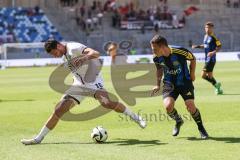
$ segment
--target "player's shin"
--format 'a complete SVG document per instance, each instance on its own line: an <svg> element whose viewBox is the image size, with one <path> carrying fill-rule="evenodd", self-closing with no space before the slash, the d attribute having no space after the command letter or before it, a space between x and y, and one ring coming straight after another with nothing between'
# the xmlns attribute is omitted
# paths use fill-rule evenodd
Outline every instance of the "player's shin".
<svg viewBox="0 0 240 160"><path fill-rule="evenodd" d="M202 139L207 139L209 136L206 130L203 125L202 118L201 120L201 115L198 109L196 109L196 112L192 114L192 116L198 127L198 129L200 133Z"/></svg>
<svg viewBox="0 0 240 160"><path fill-rule="evenodd" d="M110 104L112 109L117 112L120 113L122 113L128 116L132 119L136 121L139 119L139 116L133 112L128 108L126 106L119 102L111 102L111 104Z"/></svg>
<svg viewBox="0 0 240 160"><path fill-rule="evenodd" d="M183 121L181 117L178 113L176 109L174 107L173 110L174 111L167 113L170 117L176 121L176 123L182 122Z"/></svg>
<svg viewBox="0 0 240 160"><path fill-rule="evenodd" d="M204 78L204 79L211 83L213 86L217 83L214 77L211 78L207 76L205 77Z"/></svg>
<svg viewBox="0 0 240 160"><path fill-rule="evenodd" d="M119 102L115 102L109 101L109 103L105 103L105 104L103 103L101 104L107 108L112 109L117 112L120 113L122 113L128 116L135 121L138 121L139 119L139 115L138 115L133 112L128 108L126 106Z"/></svg>
<svg viewBox="0 0 240 160"><path fill-rule="evenodd" d="M198 126L198 128L204 127L203 126L201 115L199 110L197 108L195 112L195 113L192 114L192 117Z"/></svg>
<svg viewBox="0 0 240 160"><path fill-rule="evenodd" d="M147 125L145 121L146 120L143 120L141 116L131 111L129 108L125 107L125 109L123 113L124 114L128 116L137 123L138 123L138 124L141 128L145 128Z"/></svg>
<svg viewBox="0 0 240 160"><path fill-rule="evenodd" d="M123 113L124 114L128 116L132 119L136 121L140 120L139 119L139 115L138 115L130 110L129 108L125 107L125 109Z"/></svg>
<svg viewBox="0 0 240 160"><path fill-rule="evenodd" d="M172 135L175 136L177 136L179 134L181 126L182 126L184 122L183 121L181 117L178 113L176 109L174 107L172 111L173 112L168 113L169 116L176 121L175 127L173 129Z"/></svg>

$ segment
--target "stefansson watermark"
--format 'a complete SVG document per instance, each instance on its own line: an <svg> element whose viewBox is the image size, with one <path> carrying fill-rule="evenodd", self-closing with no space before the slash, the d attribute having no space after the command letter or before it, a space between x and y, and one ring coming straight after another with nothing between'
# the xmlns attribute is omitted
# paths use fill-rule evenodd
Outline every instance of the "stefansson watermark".
<svg viewBox="0 0 240 160"><path fill-rule="evenodd" d="M145 121L150 122L159 122L166 121L170 122L171 121L176 121L174 120L170 117L166 114L168 113L164 113L160 110L156 111L158 112L150 113L145 113L141 110L139 110L135 113L142 117ZM119 114L118 117L118 121L120 122L127 121L125 122L133 121L130 117L122 114ZM186 113L187 114L181 114L183 115L179 114L179 116L185 121L192 121L193 119L191 115Z"/></svg>

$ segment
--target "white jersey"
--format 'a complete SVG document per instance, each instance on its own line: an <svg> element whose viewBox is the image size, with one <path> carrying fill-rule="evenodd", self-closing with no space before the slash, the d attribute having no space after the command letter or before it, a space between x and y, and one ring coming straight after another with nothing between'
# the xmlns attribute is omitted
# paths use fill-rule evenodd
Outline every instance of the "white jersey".
<svg viewBox="0 0 240 160"><path fill-rule="evenodd" d="M72 71L74 80L74 83L83 84L83 85L87 83L94 83L96 80L100 75L101 64L100 59L92 59L82 63L84 64L77 68L76 68ZM66 42L66 47L67 51L65 56L64 57L64 61L69 64L71 63L71 59L75 58L76 57L83 56L83 53L86 48L88 48L88 47L80 43L74 42L68 42L67 44Z"/></svg>

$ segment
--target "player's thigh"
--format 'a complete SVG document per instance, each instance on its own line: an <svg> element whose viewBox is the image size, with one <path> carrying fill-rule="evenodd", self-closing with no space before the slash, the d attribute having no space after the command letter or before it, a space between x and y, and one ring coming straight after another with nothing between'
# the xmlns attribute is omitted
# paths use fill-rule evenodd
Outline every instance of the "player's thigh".
<svg viewBox="0 0 240 160"><path fill-rule="evenodd" d="M195 96L194 95L194 88L193 83L189 81L190 82L187 82L183 85L185 86L183 86L178 90L180 90L180 94L184 100L185 101L190 100L194 100Z"/></svg>
<svg viewBox="0 0 240 160"><path fill-rule="evenodd" d="M169 96L170 97L165 97L163 100L163 104L165 109L168 111L172 111L173 107L174 109L175 99L174 98Z"/></svg>
<svg viewBox="0 0 240 160"><path fill-rule="evenodd" d="M81 93L83 93L83 92L82 88L76 85L73 86L71 86L66 92L65 90L65 94L62 96L61 101L68 99L73 99L75 104L80 104L80 102L84 99L85 95L84 97Z"/></svg>
<svg viewBox="0 0 240 160"><path fill-rule="evenodd" d="M167 99L165 98L171 97L175 100L177 99L179 95L179 91L178 90L172 83L164 81L163 84L163 92L162 90L163 99Z"/></svg>
<svg viewBox="0 0 240 160"><path fill-rule="evenodd" d="M104 89L98 89L98 91L97 89L95 93L95 97L97 100L101 100L103 98L109 99L109 97L108 92Z"/></svg>
<svg viewBox="0 0 240 160"><path fill-rule="evenodd" d="M214 66L215 66L215 62L209 61L211 62L206 62L204 66L203 71L208 72L206 73L213 72Z"/></svg>

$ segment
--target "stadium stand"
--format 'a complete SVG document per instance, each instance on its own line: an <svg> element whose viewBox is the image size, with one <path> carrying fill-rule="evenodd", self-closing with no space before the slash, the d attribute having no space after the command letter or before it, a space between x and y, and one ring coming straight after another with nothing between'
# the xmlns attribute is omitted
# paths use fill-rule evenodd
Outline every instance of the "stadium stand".
<svg viewBox="0 0 240 160"><path fill-rule="evenodd" d="M1 20L0 25L0 33L1 37L0 39L2 43L5 42L5 41L10 42L39 42L44 41L50 37L54 38L61 41L63 38L44 13L39 7L31 8L26 8L20 7L14 8L7 7L3 8L0 8L0 16ZM4 39L8 39L6 40L4 41Z"/></svg>

